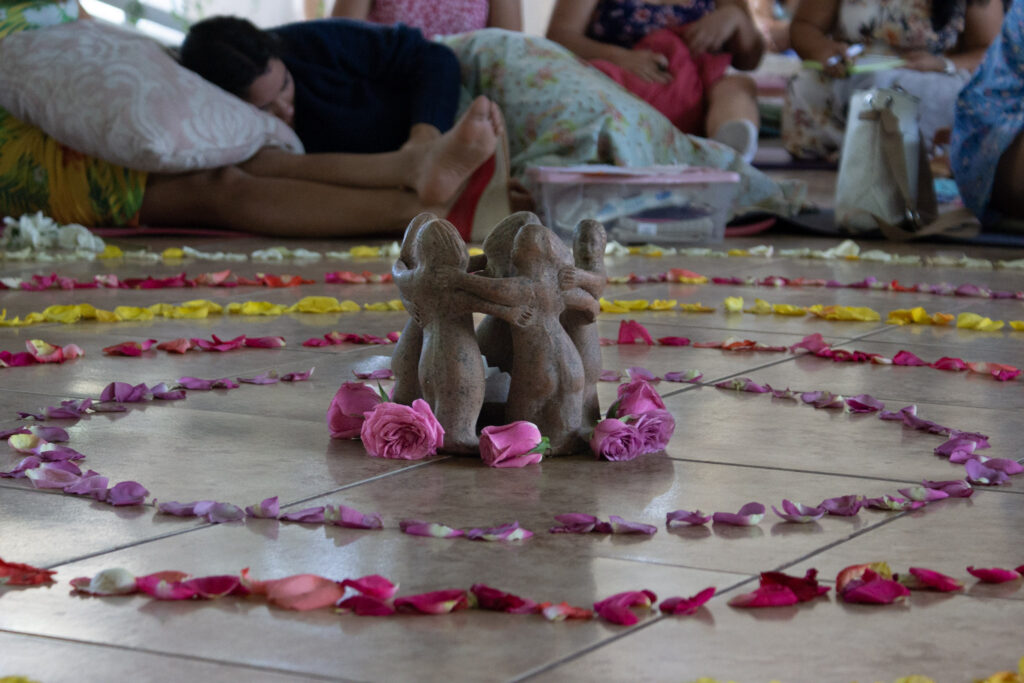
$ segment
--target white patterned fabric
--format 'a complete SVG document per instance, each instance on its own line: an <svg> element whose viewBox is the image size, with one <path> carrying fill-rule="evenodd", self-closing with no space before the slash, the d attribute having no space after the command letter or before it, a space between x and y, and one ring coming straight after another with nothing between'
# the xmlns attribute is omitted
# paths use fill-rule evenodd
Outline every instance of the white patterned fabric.
<svg viewBox="0 0 1024 683"><path fill-rule="evenodd" d="M212 168L243 162L264 146L278 146L302 153L302 146L295 133L282 122L208 82L178 64L161 45L146 37L93 19L12 34L0 42L0 106L19 119L37 127L67 147L109 162L142 171L172 173Z"/></svg>

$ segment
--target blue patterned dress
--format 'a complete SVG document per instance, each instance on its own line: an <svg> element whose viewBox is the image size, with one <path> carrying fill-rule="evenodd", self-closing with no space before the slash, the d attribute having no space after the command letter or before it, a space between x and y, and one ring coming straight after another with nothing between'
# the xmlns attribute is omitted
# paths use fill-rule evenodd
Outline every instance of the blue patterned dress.
<svg viewBox="0 0 1024 683"><path fill-rule="evenodd" d="M715 0L684 0L668 5L653 4L639 0L600 0L593 13L587 32L587 36L598 41L629 48L648 34L656 30L684 25L695 21L715 10Z"/></svg>
<svg viewBox="0 0 1024 683"><path fill-rule="evenodd" d="M1001 34L990 47L979 69L958 97L952 143L952 168L965 205L982 218L988 211L997 163L1014 140L1024 129L1024 0L1014 0L1002 26Z"/></svg>

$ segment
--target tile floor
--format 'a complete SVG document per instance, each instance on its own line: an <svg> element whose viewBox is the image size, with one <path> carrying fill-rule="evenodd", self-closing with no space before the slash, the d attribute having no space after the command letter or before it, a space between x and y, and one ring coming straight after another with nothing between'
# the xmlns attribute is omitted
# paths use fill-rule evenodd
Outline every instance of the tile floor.
<svg viewBox="0 0 1024 683"><path fill-rule="evenodd" d="M931 454L940 438L867 416L853 416L711 387L715 381L742 376L794 389L873 394L894 409L915 402L924 418L992 436L991 455L1016 459L1023 383L921 368L855 365L774 353L739 353L689 347L605 346L605 369L643 366L658 374L692 367L704 371L705 386L659 385L679 426L667 452L616 465L577 455L514 471L488 469L469 459L438 457L416 463L370 459L357 442L330 441L323 419L331 395L355 368L378 365L391 348L348 345L310 350L300 342L331 331L384 333L402 328L404 313L326 314L0 328L0 349L16 351L30 338L81 345L87 355L68 364L0 370L0 430L17 424L16 412L97 395L110 380L153 383L182 376L231 377L317 368L311 382L191 393L185 401L132 406L126 413L96 414L68 425L72 447L88 455L85 464L117 480L138 480L161 500L216 499L246 505L277 494L286 510L340 502L384 517L385 530L367 531L266 521L216 525L155 514L152 505L116 508L31 488L24 480L0 479L0 558L57 569L57 584L39 588L0 588L0 676L21 674L38 681L545 680L690 681L702 676L742 682L881 682L920 673L941 683L967 681L1013 667L1023 653L1024 595L1021 584L977 585L966 565L1014 567L1024 563L1024 500L1020 481L907 513L864 511L854 518L829 517L810 525L784 524L770 513L758 527L665 529L664 513L678 508L731 511L752 500L778 505L784 497L814 505L825 497L856 493L877 496L924 479L960 478L963 469ZM716 586L719 594L693 617L662 617L651 611L633 628L598 621L550 623L541 618L469 610L446 616L379 619L270 608L260 599L172 603L138 597L84 598L71 594L67 580L119 566L139 575L172 568L199 575L234 573L248 566L257 578L312 573L340 579L378 573L400 583L404 594L485 583L525 596L586 606L621 590L650 589L665 598ZM608 287L608 298L674 298L717 306L716 314L648 313L631 314L655 333L711 342L733 336L787 346L816 331L837 345L891 355L904 348L930 360L947 355L1024 366L1024 332L982 332L723 313L720 304L730 294L782 303L868 305L881 313L922 304L929 311L973 311L1001 320L1024 319L1022 301L968 299L845 289L772 289L654 284ZM828 584L845 565L886 559L897 570L920 565L962 578L968 589L955 595L915 593L902 605L877 607L844 605L833 596L796 607L744 611L727 606L729 598L754 588L759 571L817 569ZM651 273L679 266L709 275L769 275L985 284L1024 290L1017 272L757 258L610 258L610 274ZM396 294L389 285L323 285L323 274L345 264L242 264L235 272L299 273L321 283L294 289L0 292L9 317L60 303L89 302L99 307L208 298L224 303L254 299L288 303L308 294L381 302ZM119 340L284 335L284 349L119 358L103 356L101 349ZM461 526L487 526L517 520L537 536L504 545L401 535L396 522L411 517ZM654 537L550 535L553 516L570 510L647 522L660 527ZM60 266L62 274L191 275L218 268L207 263L139 265L101 263ZM730 241L729 246L833 246L835 239L769 236ZM247 252L282 241L188 239L197 248ZM886 245L895 251L960 252L991 258L1021 257L1005 250ZM44 264L3 264L5 277L51 271ZM599 321L602 336L615 337L620 316L605 314ZM184 243L179 237L146 240L153 249ZM368 260L357 268L385 272L390 263ZM603 405L614 399L615 384L600 385ZM0 466L17 461L5 450Z"/></svg>

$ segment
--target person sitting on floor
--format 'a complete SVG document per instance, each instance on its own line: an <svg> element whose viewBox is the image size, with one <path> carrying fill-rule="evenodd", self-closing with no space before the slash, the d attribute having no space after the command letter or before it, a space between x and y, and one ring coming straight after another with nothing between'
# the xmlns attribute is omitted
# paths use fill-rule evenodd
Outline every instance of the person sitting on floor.
<svg viewBox="0 0 1024 683"><path fill-rule="evenodd" d="M782 118L782 136L786 148L795 158L836 160L840 154L849 102L854 91L897 86L920 98L920 127L925 140L930 143L941 130L951 128L956 95L980 63L985 51L998 33L1004 15L1000 0L935 0L929 4L913 0L816 0L800 3L791 24L791 43L799 56L816 64L799 71L788 84ZM856 50L875 55L888 55L902 60L900 67L856 73Z"/></svg>
<svg viewBox="0 0 1024 683"><path fill-rule="evenodd" d="M725 75L729 65L748 71L757 67L764 52L764 39L754 23L744 0L700 0L685 2L647 2L635 0L557 0L546 35L592 63L667 116L683 132L705 135L733 147L749 162L756 152L759 121L755 83L743 74Z"/></svg>
<svg viewBox="0 0 1024 683"><path fill-rule="evenodd" d="M1004 215L1019 220L1024 218L1024 99L1024 0L1015 0L1002 25L1001 34L992 45L980 67L958 98L952 138L952 169L965 205L986 222L992 222Z"/></svg>
<svg viewBox="0 0 1024 683"><path fill-rule="evenodd" d="M487 28L496 28L521 32L523 25L521 0L335 0L331 16L363 20L378 24L387 25L399 23L418 28L428 37L461 33Z"/></svg>

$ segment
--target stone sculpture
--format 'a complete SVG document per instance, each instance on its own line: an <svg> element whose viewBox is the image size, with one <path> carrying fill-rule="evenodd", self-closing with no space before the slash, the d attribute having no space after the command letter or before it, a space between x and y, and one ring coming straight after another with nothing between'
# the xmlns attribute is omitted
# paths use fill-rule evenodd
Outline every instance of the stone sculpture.
<svg viewBox="0 0 1024 683"><path fill-rule="evenodd" d="M605 279L603 260L605 234L600 222L584 221L577 227L573 251L532 214L520 211L499 223L484 242L484 255L469 261L464 244L452 224L426 213L415 218L406 231L400 255L393 268L394 277L411 317L395 350L392 365L396 380L394 401L409 402L423 396L446 431L444 451L463 454L478 452L476 423L483 400L484 382L483 352L490 364L511 374L501 425L521 420L533 422L550 441L550 454L568 454L584 449L586 437L600 418L595 384L601 369L599 342L595 323ZM472 312L487 314L474 332Z"/></svg>

